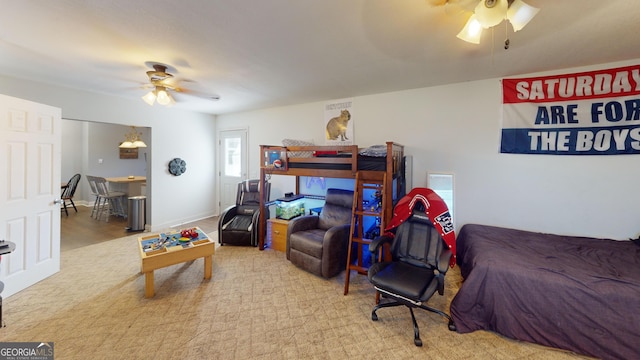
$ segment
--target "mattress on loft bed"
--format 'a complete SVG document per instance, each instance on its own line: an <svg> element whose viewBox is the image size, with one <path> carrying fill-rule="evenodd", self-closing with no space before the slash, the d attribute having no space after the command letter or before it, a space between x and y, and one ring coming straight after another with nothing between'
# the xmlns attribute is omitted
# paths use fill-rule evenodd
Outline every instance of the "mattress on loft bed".
<svg viewBox="0 0 640 360"><path fill-rule="evenodd" d="M385 171L386 169L386 157L375 157L358 155L358 170ZM332 164L326 163L317 163L295 162L288 162L288 168L308 168L315 169L338 170L351 170L351 163L336 163ZM351 157L351 154L341 154L333 155L325 154L323 155L317 155L317 157L330 158L338 158Z"/></svg>
<svg viewBox="0 0 640 360"><path fill-rule="evenodd" d="M386 151L387 149L385 145L374 145L360 151L358 157L358 170L381 171L386 171ZM308 168L334 170L351 170L351 163L320 164L316 163L294 162L289 162L289 168ZM313 154L314 157L331 158L351 158L351 153L342 153L330 151L325 152L321 151L315 151Z"/></svg>

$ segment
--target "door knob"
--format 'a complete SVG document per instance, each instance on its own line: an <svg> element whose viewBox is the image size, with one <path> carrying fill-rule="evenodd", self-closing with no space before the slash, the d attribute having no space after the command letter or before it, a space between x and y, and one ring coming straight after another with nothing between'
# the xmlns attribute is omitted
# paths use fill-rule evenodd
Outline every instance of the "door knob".
<svg viewBox="0 0 640 360"><path fill-rule="evenodd" d="M60 199L56 199L53 201L54 205L60 205L64 202Z"/></svg>

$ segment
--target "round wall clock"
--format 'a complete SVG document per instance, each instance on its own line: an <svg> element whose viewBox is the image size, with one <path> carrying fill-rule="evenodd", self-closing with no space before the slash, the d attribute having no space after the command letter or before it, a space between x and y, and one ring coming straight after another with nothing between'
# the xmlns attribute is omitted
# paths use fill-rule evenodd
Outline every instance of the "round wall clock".
<svg viewBox="0 0 640 360"><path fill-rule="evenodd" d="M179 176L182 174L186 171L186 162L183 160L179 158L174 158L169 162L168 169L171 174L175 176Z"/></svg>

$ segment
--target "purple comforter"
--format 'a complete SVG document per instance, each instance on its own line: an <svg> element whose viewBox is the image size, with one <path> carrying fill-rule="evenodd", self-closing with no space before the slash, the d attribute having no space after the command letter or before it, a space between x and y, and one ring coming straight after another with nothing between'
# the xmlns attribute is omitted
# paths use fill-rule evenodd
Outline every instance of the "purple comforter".
<svg viewBox="0 0 640 360"><path fill-rule="evenodd" d="M640 359L640 246L631 241L624 241L545 234L481 225L470 224L463 226L457 239L457 258L464 281L451 304L451 313L460 334L482 329L495 332L511 338L568 350L605 359Z"/></svg>

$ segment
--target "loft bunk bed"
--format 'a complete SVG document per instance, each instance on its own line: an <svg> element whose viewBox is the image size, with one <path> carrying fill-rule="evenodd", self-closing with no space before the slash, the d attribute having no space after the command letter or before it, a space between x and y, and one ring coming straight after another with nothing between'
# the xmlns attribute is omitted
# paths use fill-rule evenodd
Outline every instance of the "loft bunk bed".
<svg viewBox="0 0 640 360"><path fill-rule="evenodd" d="M299 194L299 176L335 178L355 178L359 171L376 172L386 173L387 181L382 195L384 199L385 208L385 224L390 219L395 202L404 196L406 192L405 185L404 146L393 142L385 142L387 144L369 148L359 149L357 145L341 146L282 146L260 145L260 177L262 181L267 181L271 175L283 175L296 176L296 194ZM260 211L259 229L266 229L266 212ZM264 251L265 243L265 230L259 232L259 249ZM261 210L268 206L268 199L261 193L260 200ZM376 148L374 152L376 156L372 156L370 151L365 151L361 154L361 150L366 150ZM261 191L264 187L260 186Z"/></svg>

